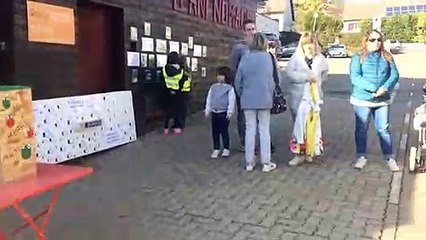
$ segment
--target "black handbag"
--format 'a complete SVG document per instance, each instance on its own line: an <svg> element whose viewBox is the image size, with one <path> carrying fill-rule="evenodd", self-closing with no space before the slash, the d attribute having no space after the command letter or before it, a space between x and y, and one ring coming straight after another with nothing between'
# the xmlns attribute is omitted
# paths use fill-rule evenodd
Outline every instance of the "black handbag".
<svg viewBox="0 0 426 240"><path fill-rule="evenodd" d="M273 79L274 77L275 88L273 94L273 105L271 110L271 114L277 114L284 113L287 109L287 103L282 90L279 84L279 80L275 58L272 54L270 54L273 65Z"/></svg>

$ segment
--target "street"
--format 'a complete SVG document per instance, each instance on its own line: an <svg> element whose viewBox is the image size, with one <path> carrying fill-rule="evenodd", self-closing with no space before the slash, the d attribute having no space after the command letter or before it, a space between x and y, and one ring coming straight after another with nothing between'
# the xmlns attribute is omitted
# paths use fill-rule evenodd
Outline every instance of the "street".
<svg viewBox="0 0 426 240"><path fill-rule="evenodd" d="M272 138L278 149L272 160L278 164L278 170L268 174L261 173L258 166L252 173L245 172L241 164L244 155L237 151L238 141L235 120L231 127L232 156L228 159L210 160L211 143L209 122L199 114L191 118L182 136L163 136L160 129L147 135L136 143L68 163L94 167L96 173L87 179L70 185L65 188L52 216L51 224L47 231L49 239L72 240L191 240L276 240L346 240L391 239L397 229L399 204L391 201L394 191L395 178L382 159L378 141L372 125L369 136L369 162L363 171L354 169L355 153L353 136L354 122L352 108L349 103L350 83L347 74L350 59L328 59L330 67L329 81L324 84L325 103L322 110L323 131L325 139L325 156L314 163L291 168L286 164L292 157L288 149L291 132L291 121L288 113L273 117L271 128ZM424 68L424 53L405 53L394 56L401 74L401 82L393 104L391 120L398 164L402 166L405 159L404 135L408 134L408 126L404 119L409 110L407 103L411 101L413 106L418 105L421 99L421 87L426 81L426 72ZM11 210L2 214L0 224L8 230L21 221ZM46 201L49 196L44 196L23 205L31 212ZM30 232L12 239L29 239ZM284 68L287 62L280 62Z"/></svg>

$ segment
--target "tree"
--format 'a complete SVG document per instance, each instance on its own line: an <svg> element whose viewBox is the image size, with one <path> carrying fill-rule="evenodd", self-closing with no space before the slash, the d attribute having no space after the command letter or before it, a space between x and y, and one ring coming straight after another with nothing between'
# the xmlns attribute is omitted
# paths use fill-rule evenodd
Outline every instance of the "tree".
<svg viewBox="0 0 426 240"><path fill-rule="evenodd" d="M415 15L408 14L406 15L398 15L386 18L383 19L382 24L382 31L386 36L386 38L391 39L397 39L402 42L413 42L416 36L417 16Z"/></svg>
<svg viewBox="0 0 426 240"><path fill-rule="evenodd" d="M424 43L426 43L426 13L420 13L416 15L417 17L417 23L415 27L415 33L416 35L414 39L415 42Z"/></svg>
<svg viewBox="0 0 426 240"><path fill-rule="evenodd" d="M361 33L366 34L364 33L371 32L372 28L372 23L373 23L372 19L368 19L366 20L362 20L360 23L360 25Z"/></svg>
<svg viewBox="0 0 426 240"><path fill-rule="evenodd" d="M306 0L302 3L296 5L296 29L299 31L312 31L314 26L314 16L317 12L318 16L316 23L315 28L321 42L327 44L335 39L334 38L338 36L343 26L342 20L335 16L328 14L327 11L329 5L325 3L321 0Z"/></svg>

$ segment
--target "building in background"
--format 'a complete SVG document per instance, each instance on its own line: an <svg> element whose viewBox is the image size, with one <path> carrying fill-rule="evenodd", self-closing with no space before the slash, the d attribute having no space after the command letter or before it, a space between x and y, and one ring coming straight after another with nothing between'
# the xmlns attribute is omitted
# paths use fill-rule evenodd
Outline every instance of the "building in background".
<svg viewBox="0 0 426 240"><path fill-rule="evenodd" d="M426 12L426 0L386 0L386 5L385 16L391 16L405 14L421 13Z"/></svg>
<svg viewBox="0 0 426 240"><path fill-rule="evenodd" d="M426 12L426 0L344 0L343 5L343 16L344 24L342 32L347 33L353 33L360 32L360 21L367 19L372 19L378 17L387 17L396 15L407 14L419 13Z"/></svg>
<svg viewBox="0 0 426 240"><path fill-rule="evenodd" d="M294 21L294 17L293 0L268 0L260 3L258 7L258 13L268 17L274 19L278 20L279 27L279 31L291 31L295 29L293 29Z"/></svg>

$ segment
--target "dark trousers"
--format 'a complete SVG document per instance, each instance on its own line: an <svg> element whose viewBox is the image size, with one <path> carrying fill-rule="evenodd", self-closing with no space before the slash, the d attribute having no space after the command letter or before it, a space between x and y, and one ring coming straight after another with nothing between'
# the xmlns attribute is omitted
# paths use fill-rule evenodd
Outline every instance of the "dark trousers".
<svg viewBox="0 0 426 240"><path fill-rule="evenodd" d="M170 120L174 119L173 120L173 123L172 128L183 128L183 119L185 115L184 112L184 99L182 94L181 93L177 93L173 95L170 95L169 99L170 99L169 103L167 106L166 114L165 119L165 123L164 127L165 129L169 129Z"/></svg>
<svg viewBox="0 0 426 240"><path fill-rule="evenodd" d="M223 145L224 149L229 149L230 142L229 138L229 134L228 130L230 121L226 118L227 112L222 112L224 113L212 113L211 116L212 132L213 144L214 150L219 150L220 148L220 136L222 137Z"/></svg>
<svg viewBox="0 0 426 240"><path fill-rule="evenodd" d="M240 98L237 98L237 127L241 146L244 146L245 144L245 130L246 124L244 110L241 109L240 100Z"/></svg>

